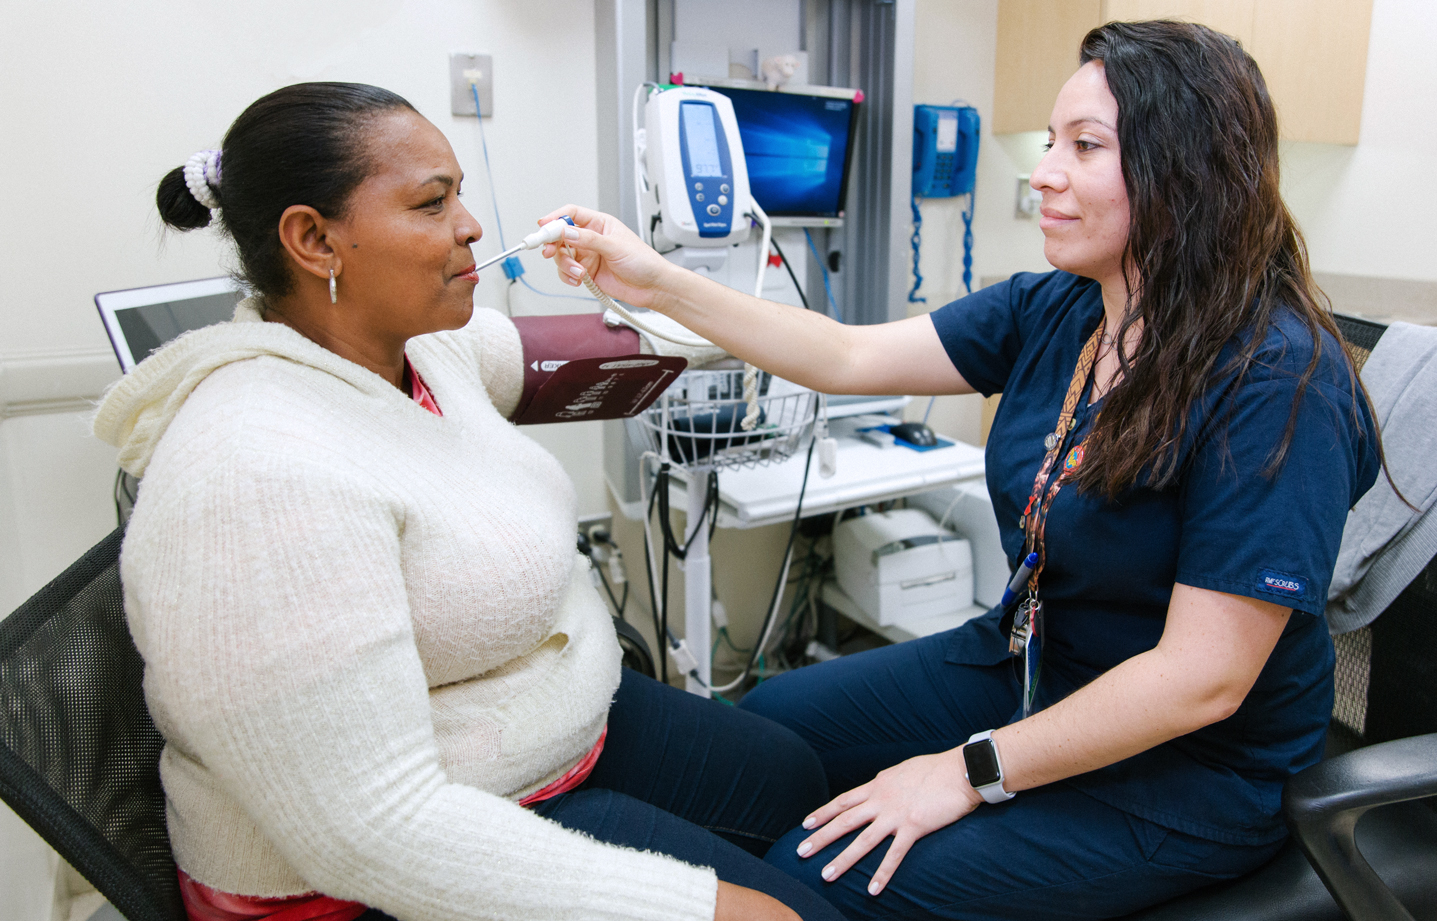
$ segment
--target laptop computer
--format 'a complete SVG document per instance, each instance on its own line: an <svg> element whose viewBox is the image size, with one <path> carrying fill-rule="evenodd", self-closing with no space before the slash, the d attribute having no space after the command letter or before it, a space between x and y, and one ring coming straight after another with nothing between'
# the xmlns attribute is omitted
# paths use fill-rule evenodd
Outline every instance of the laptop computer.
<svg viewBox="0 0 1437 921"><path fill-rule="evenodd" d="M232 278L222 277L103 293L95 295L95 302L122 369L126 374L161 346L185 332L232 319L236 305L246 294Z"/></svg>

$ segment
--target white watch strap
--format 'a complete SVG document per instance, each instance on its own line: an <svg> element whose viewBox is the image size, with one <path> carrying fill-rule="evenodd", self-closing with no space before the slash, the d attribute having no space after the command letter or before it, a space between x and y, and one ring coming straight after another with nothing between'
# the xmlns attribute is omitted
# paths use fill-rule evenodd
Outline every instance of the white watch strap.
<svg viewBox="0 0 1437 921"><path fill-rule="evenodd" d="M1003 786L1004 774L1000 756L996 745L991 738L993 730L986 730L974 734L968 740L966 744L971 744L982 741L989 742L997 769L998 777L996 781L980 786L974 786L975 791L979 793L988 804L997 804L1013 799L1016 794L1005 790ZM965 780L967 775L965 761Z"/></svg>

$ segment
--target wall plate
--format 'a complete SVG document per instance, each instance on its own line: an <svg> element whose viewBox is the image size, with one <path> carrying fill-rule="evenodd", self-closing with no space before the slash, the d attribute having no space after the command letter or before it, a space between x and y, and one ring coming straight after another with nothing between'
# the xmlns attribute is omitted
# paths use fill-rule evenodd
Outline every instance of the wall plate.
<svg viewBox="0 0 1437 921"><path fill-rule="evenodd" d="M493 89L492 56L485 54L452 53L450 57L451 111L453 115L472 116L476 114L474 96L471 90L471 73L477 76L477 87L480 106L485 117L493 116Z"/></svg>
<svg viewBox="0 0 1437 921"><path fill-rule="evenodd" d="M1015 218L1031 220L1039 214L1042 202L1042 193L1030 187L1030 174L1017 175L1015 210Z"/></svg>

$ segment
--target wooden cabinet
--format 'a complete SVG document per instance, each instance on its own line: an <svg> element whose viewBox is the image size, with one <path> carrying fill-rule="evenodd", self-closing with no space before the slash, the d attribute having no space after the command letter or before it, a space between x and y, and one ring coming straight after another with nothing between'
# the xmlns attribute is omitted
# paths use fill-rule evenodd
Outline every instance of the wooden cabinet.
<svg viewBox="0 0 1437 921"><path fill-rule="evenodd" d="M1283 139L1356 145L1360 126L1372 0L999 0L994 114L992 120L995 134L1045 130L1052 103L1063 83L1077 68L1078 45L1087 30L1107 21L1161 18L1176 18L1205 24L1236 37L1260 65L1275 103Z"/></svg>

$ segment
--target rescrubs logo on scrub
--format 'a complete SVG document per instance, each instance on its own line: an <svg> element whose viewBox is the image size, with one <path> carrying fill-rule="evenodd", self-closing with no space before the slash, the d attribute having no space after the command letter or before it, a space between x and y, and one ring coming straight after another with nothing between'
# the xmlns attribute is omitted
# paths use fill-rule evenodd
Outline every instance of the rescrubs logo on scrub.
<svg viewBox="0 0 1437 921"><path fill-rule="evenodd" d="M1290 597L1303 597L1306 593L1306 580L1298 576L1278 572L1270 570L1262 570L1259 574L1259 590L1272 594Z"/></svg>

